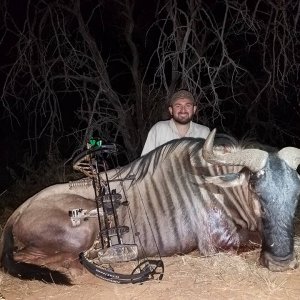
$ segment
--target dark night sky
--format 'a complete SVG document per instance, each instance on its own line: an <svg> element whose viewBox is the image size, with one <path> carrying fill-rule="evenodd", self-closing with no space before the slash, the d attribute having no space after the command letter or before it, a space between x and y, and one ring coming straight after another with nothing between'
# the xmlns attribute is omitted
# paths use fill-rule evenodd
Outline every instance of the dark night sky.
<svg viewBox="0 0 300 300"><path fill-rule="evenodd" d="M11 183L12 179L8 174L7 167L14 170L20 170L19 166L23 159L24 154L27 150L28 143L26 141L26 120L22 120L22 110L18 112L14 111L20 119L20 124L14 122L12 127L8 116L8 112L1 107L2 112L0 134L1 134L0 147L1 158L0 167L1 171L0 176L0 192L4 189ZM126 50L118 36L118 21L119 16L116 12L116 7L112 4L105 6L100 20L96 19L97 26L91 26L91 33L95 36L99 46L105 58L114 58L120 49L124 49L123 54L127 55ZM149 32L147 44L144 36L155 18L154 17L157 1L136 1L136 6L134 15L135 21L139 25L135 27L134 38L138 45L141 56L141 64L145 66L149 58L155 47L155 43L151 43L151 38L156 38L157 31L153 30ZM289 126L297 128L293 132L299 133L299 101L297 104L297 91L288 88L285 92L288 100L281 103L272 103L273 117L278 127ZM229 102L220 106L224 111L228 112L225 119L217 119L213 122L207 125L211 127L216 127L221 128L221 124L232 132L238 137L242 137L245 132L245 126L238 127L232 120L240 120L241 124L245 122L244 116L247 112L247 107L240 109L237 113L235 102ZM247 51L240 55L240 63L246 68L251 71L253 75L259 78L263 70L258 68L255 60L259 61L261 58L259 52L252 52L251 57ZM12 36L8 34L0 47L0 62L1 70L6 70L2 67L10 62L10 58L14 58L15 52L11 49L14 44L14 40ZM128 86L132 85L131 78L123 77L118 64L110 62L107 67L109 73L120 77L116 81L116 86L121 94L128 92ZM65 122L65 128L76 126L77 120L71 117L70 111L74 111L76 107L76 103L72 97L65 97L63 102L60 103ZM18 25L23 24L27 2L28 1L10 0L10 10L13 14ZM242 43L238 36L233 43L226 45L231 53L237 53L245 49L241 45ZM299 137L295 139L290 137L288 134L282 139L288 144L300 147ZM263 121L267 120L267 115L263 109L267 107L268 99L266 98L266 106L262 105L261 110L257 113ZM266 140L273 146L284 146L278 145L277 138L274 144L271 138L266 139L263 133L258 137L262 141ZM90 6L93 5L93 1L87 1L83 9L83 13L90 11ZM222 18L223 14L221 10L215 10L215 19ZM1 88L6 75L6 71L1 71L0 74ZM66 142L63 146L64 150L72 152L72 146ZM213 111L209 108L203 113L210 115ZM262 123L261 132L267 131ZM208 1L209 5L213 6L215 2ZM103 29L98 27L101 22L103 25ZM123 25L119 22L119 27ZM247 125L249 130L251 126Z"/></svg>

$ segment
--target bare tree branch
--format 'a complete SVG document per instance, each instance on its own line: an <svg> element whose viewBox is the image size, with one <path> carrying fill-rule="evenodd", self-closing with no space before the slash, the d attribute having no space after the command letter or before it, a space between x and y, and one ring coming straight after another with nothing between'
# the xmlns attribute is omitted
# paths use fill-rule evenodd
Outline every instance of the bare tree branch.
<svg viewBox="0 0 300 300"><path fill-rule="evenodd" d="M249 134L259 136L263 142L281 143L287 138L293 142L299 141L299 105L299 24L300 6L297 0L284 1L260 0L255 2L231 0L221 1L208 1L190 0L185 2L174 0L162 0L155 6L151 1L143 4L135 0L115 1L92 0L85 2L78 0L28 1L24 15L21 19L11 10L9 0L5 0L1 8L2 20L0 47L10 47L1 70L4 79L1 88L1 104L13 124L17 121L22 127L27 126L27 134L33 153L38 151L40 140L46 141L48 154L52 152L60 141L66 138L74 143L74 148L82 149L91 135L97 135L107 142L114 142L123 145L130 160L138 156L150 126L164 116L162 112L168 97L178 88L188 88L195 96L199 104L198 121L212 127L219 127L236 135ZM286 119L277 119L282 110L290 116ZM142 11L147 4L149 11Z"/></svg>

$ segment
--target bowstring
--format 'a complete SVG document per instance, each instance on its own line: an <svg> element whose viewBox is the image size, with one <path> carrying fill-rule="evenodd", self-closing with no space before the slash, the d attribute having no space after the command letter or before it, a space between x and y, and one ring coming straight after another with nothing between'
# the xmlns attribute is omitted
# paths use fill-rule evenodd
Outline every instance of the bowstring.
<svg viewBox="0 0 300 300"><path fill-rule="evenodd" d="M143 198L138 184L136 180L134 184L135 184L137 188L139 196L139 198L143 206L144 211L146 216L147 221L151 231L152 237L154 241L155 246L157 250L158 255L161 261L162 258L158 245L157 241L156 241L153 228L148 214L145 205L144 200ZM121 187L126 200L130 205L130 202L128 202L127 197L123 184L123 180L124 180L121 176L120 168L118 162L119 162L117 156L116 157L116 158L118 166L114 168L118 170L117 175L120 179L121 177L120 183L121 181ZM135 227L135 231L138 232L136 229L136 225L133 219L133 215L131 211L129 204L128 206L129 214L130 218L128 219L134 223ZM144 256L147 257L145 254L145 251L143 245L141 241L140 235L137 236L140 244L143 251ZM134 238L133 236L133 240L135 240ZM135 179L134 177L133 182Z"/></svg>

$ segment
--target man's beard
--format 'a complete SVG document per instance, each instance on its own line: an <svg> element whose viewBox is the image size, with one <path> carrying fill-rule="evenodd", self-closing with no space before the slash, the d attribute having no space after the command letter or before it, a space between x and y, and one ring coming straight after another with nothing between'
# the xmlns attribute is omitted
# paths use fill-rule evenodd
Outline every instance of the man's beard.
<svg viewBox="0 0 300 300"><path fill-rule="evenodd" d="M192 121L193 117L191 116L192 117L188 116L183 118L182 117L178 117L173 115L173 120L178 123L182 125L186 125L187 124L191 121Z"/></svg>

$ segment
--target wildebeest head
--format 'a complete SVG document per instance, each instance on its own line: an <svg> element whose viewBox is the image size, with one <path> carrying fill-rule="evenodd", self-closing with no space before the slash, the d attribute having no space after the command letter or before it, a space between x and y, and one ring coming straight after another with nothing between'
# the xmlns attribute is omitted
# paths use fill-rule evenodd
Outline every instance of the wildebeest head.
<svg viewBox="0 0 300 300"><path fill-rule="evenodd" d="M282 271L298 267L298 263L294 253L294 237L293 222L295 212L299 198L300 190L300 179L296 170L300 162L300 149L289 147L284 148L278 152L271 153L258 149L244 149L235 153L216 154L213 150L213 144L216 130L213 130L205 142L203 149L203 156L206 161L212 164L238 166L243 166L241 173L237 175L231 174L213 177L208 179L211 182L224 187L232 186L243 183L241 179L248 180L249 189L259 201L260 205L262 244L262 249L260 259L261 263L273 271Z"/></svg>

